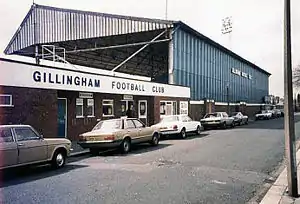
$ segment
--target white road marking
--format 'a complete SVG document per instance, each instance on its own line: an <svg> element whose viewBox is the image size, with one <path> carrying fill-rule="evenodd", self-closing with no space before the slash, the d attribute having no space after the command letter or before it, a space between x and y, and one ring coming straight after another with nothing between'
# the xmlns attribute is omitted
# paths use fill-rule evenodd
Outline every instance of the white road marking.
<svg viewBox="0 0 300 204"><path fill-rule="evenodd" d="M224 182L216 180L212 180L212 182L217 184L226 185L226 182Z"/></svg>

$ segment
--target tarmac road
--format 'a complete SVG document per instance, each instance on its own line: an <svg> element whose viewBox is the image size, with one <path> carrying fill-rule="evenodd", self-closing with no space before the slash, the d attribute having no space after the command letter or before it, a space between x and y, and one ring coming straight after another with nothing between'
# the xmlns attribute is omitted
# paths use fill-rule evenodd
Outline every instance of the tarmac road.
<svg viewBox="0 0 300 204"><path fill-rule="evenodd" d="M120 154L116 151L106 153L96 157L88 156L70 158L70 162L62 170L51 170L48 166L17 169L3 173L1 187L1 197L2 203L49 203L53 204L64 203L142 204L176 203L180 204L187 203L195 204L202 203L244 203L250 200L257 192L262 185L267 181L283 159L284 151L283 118L271 120L253 122L246 126L237 127L233 129L204 131L200 136L192 135L185 140L173 138L161 141L159 146L151 148L148 144L136 146L132 152L125 156ZM300 127L297 122L296 133L300 135ZM295 116L296 121L300 121L300 116Z"/></svg>

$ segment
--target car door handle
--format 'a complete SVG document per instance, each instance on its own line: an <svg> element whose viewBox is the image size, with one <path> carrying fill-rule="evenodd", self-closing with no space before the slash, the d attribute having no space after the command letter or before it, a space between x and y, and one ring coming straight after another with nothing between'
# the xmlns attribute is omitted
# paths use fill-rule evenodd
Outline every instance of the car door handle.
<svg viewBox="0 0 300 204"><path fill-rule="evenodd" d="M24 144L22 143L18 143L18 146L24 146Z"/></svg>

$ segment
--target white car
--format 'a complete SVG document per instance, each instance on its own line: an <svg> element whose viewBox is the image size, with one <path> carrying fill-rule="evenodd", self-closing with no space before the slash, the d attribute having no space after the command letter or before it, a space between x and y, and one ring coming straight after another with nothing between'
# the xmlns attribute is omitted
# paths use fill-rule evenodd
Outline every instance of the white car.
<svg viewBox="0 0 300 204"><path fill-rule="evenodd" d="M263 111L259 111L255 116L255 120L259 120L261 119L265 120L266 119L268 120L272 118L273 117L273 113L271 111L267 110L261 110Z"/></svg>
<svg viewBox="0 0 300 204"><path fill-rule="evenodd" d="M244 124L248 124L248 120L249 120L247 115L244 115L240 112L233 112L229 115L231 115L232 118L233 116L235 124L240 125Z"/></svg>
<svg viewBox="0 0 300 204"><path fill-rule="evenodd" d="M227 113L225 112L216 112L214 113L206 114L202 120L201 118L201 123L205 129L213 127L220 127L225 129L228 126L234 127L235 126L234 119L233 117L229 117Z"/></svg>
<svg viewBox="0 0 300 204"><path fill-rule="evenodd" d="M193 121L189 116L185 115L170 115L166 116L162 116L160 122L152 126L158 127L162 135L164 135L179 134L182 139L184 139L187 137L186 133L189 132L194 132L199 135L200 135L202 126L200 122L198 121Z"/></svg>

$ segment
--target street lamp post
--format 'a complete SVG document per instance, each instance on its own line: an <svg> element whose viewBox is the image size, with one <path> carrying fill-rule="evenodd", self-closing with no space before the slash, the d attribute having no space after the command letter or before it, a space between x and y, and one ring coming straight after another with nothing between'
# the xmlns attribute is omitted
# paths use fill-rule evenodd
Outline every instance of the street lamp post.
<svg viewBox="0 0 300 204"><path fill-rule="evenodd" d="M293 197L298 197L297 178L296 156L295 135L294 122L293 99L292 74L292 70L291 47L291 21L290 8L291 10L290 0L285 0L284 3L284 117L285 147L285 152L287 163L287 170L288 190L288 194Z"/></svg>
<svg viewBox="0 0 300 204"><path fill-rule="evenodd" d="M229 96L229 83L226 84L226 89L227 103L227 113L230 114L230 109Z"/></svg>

